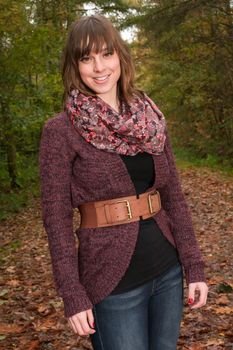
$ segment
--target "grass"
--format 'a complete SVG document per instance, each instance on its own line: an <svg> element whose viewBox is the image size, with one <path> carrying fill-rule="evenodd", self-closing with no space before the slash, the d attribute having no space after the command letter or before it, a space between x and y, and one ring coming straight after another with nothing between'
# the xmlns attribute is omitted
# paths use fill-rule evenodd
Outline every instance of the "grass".
<svg viewBox="0 0 233 350"><path fill-rule="evenodd" d="M231 160L224 160L220 158L209 155L205 158L201 158L187 150L175 147L174 150L176 161L177 166L182 169L188 168L189 167L204 168L208 168L214 171L220 172L221 174L226 176L229 177L233 177L233 167L230 161Z"/></svg>

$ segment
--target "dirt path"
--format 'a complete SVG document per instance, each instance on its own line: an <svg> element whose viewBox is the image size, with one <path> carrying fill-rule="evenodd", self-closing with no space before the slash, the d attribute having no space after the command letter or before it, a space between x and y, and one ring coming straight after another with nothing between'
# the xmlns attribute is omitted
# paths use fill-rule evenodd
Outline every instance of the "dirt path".
<svg viewBox="0 0 233 350"><path fill-rule="evenodd" d="M9 350L13 349L22 350L77 350L92 349L89 340L78 337L71 331L63 314L62 303L60 298L56 296L52 278L48 249L47 238L42 226L39 201L37 200L32 203L30 208L1 224L0 228L1 242L1 250L0 307L0 349ZM207 170L193 169L181 170L183 188L190 206L197 237L206 263L206 273L210 289L208 304L203 308L191 311L187 305L185 305L178 350L188 349L193 350L210 349L214 350L223 349L233 349L232 327L233 323L233 275L232 271L233 221L233 182ZM185 296L187 296L187 288L185 288Z"/></svg>

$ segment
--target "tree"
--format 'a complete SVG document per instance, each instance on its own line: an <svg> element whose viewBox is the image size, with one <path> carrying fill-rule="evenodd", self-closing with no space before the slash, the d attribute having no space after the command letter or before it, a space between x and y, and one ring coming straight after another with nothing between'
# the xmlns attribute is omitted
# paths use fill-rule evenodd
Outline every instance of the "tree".
<svg viewBox="0 0 233 350"><path fill-rule="evenodd" d="M229 1L175 0L145 1L141 13L138 17L129 19L128 23L136 23L140 29L139 40L139 48L143 40L147 53L147 63L150 78L146 87L155 99L159 99L165 107L176 133L178 144L185 144L206 158L207 154L216 154L224 158L232 159L233 151L233 128L232 123L233 103L232 74L233 68L232 41L233 35L232 8ZM143 79L145 76L145 68L142 63Z"/></svg>

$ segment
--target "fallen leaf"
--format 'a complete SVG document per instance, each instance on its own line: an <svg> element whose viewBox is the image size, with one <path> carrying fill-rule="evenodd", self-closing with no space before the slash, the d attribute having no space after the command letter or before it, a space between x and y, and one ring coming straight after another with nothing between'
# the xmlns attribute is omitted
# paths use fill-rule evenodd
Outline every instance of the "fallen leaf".
<svg viewBox="0 0 233 350"><path fill-rule="evenodd" d="M209 346L214 345L219 345L224 344L224 340L215 338L216 339L211 339L207 341L205 345L207 346L205 347Z"/></svg>
<svg viewBox="0 0 233 350"><path fill-rule="evenodd" d="M6 285L9 285L15 287L19 286L21 283L19 280L13 279L8 281L7 280Z"/></svg>
<svg viewBox="0 0 233 350"><path fill-rule="evenodd" d="M13 324L0 324L0 334L9 334L20 333L22 332L24 327Z"/></svg>
<svg viewBox="0 0 233 350"><path fill-rule="evenodd" d="M34 350L38 349L39 345L39 341L37 340L35 340L31 342L29 346L28 350Z"/></svg>
<svg viewBox="0 0 233 350"><path fill-rule="evenodd" d="M51 330L62 330L64 329L64 325L62 325L57 319L56 321L52 319L48 318L47 319L35 320L37 321L33 322L32 323L34 327L37 332Z"/></svg>
<svg viewBox="0 0 233 350"><path fill-rule="evenodd" d="M8 289L4 289L0 291L0 297L5 296L7 293L8 295L9 290Z"/></svg>
<svg viewBox="0 0 233 350"><path fill-rule="evenodd" d="M216 313L221 314L229 314L233 313L233 307L230 307L226 306L224 307L219 307L216 309Z"/></svg>
<svg viewBox="0 0 233 350"><path fill-rule="evenodd" d="M216 304L221 305L225 305L229 304L229 299L227 295L223 295L219 297L216 299Z"/></svg>

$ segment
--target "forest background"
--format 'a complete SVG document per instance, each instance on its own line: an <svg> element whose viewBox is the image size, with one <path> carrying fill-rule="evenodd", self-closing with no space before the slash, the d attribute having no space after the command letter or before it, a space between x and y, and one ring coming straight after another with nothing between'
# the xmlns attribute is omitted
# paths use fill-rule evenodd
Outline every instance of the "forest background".
<svg viewBox="0 0 233 350"><path fill-rule="evenodd" d="M61 105L63 90L60 72L60 60L65 39L69 26L77 17L94 12L102 13L110 18L120 30L134 35L130 45L135 62L137 86L145 91L156 103L165 114L169 127L177 160L181 164L189 163L218 168L232 175L233 155L233 15L232 9L233 2L224 0L163 0L159 1L141 0L110 1L100 0L93 3L76 0L0 0L0 193L0 219L5 219L11 213L19 210L26 205L31 196L39 196L38 151L42 127L45 121L61 110Z"/></svg>

